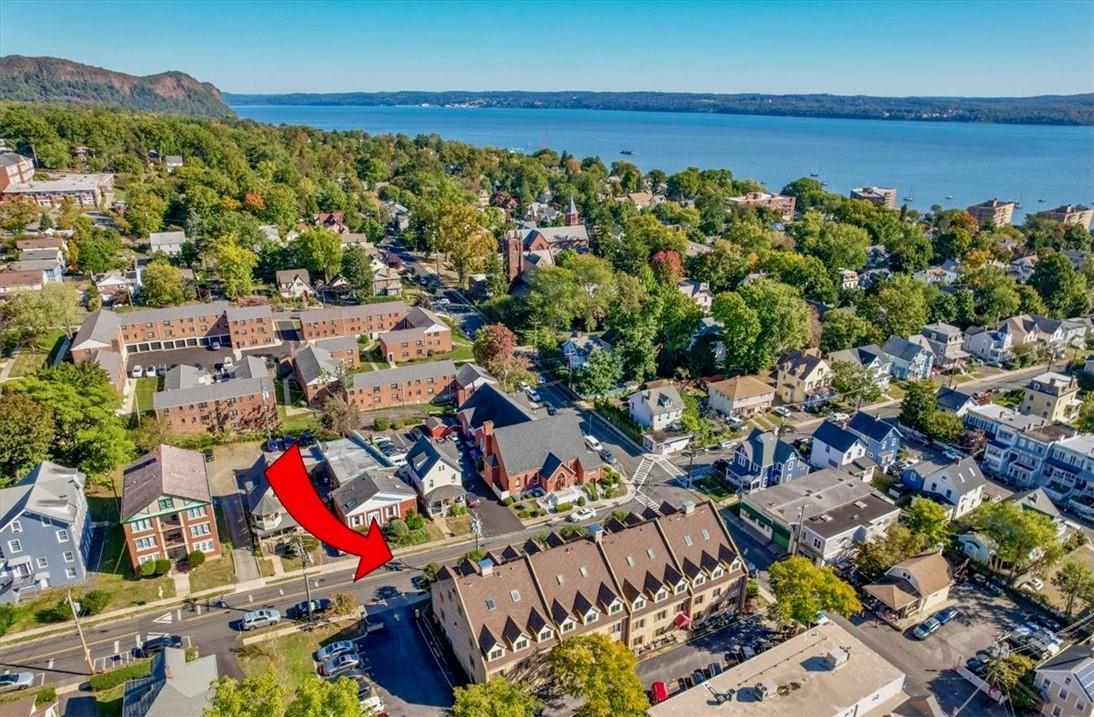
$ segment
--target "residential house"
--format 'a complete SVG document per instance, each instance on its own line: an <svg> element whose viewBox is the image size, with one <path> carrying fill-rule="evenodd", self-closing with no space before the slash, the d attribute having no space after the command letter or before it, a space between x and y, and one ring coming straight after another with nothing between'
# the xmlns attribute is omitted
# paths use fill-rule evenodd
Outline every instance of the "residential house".
<svg viewBox="0 0 1094 717"><path fill-rule="evenodd" d="M84 491L87 476L77 470L44 460L27 473L21 480L6 488L0 488L0 604L14 602L41 590L80 583L85 581L91 548L92 533Z"/></svg>
<svg viewBox="0 0 1094 717"><path fill-rule="evenodd" d="M212 704L214 685L219 676L216 653L190 659L187 650L180 648L167 648L153 657L149 675L125 681L120 717L202 717Z"/></svg>
<svg viewBox="0 0 1094 717"><path fill-rule="evenodd" d="M244 502L246 506L253 534L260 542L280 537L300 529L298 522L284 507L280 499L272 488L265 474L268 459L260 454L255 465L249 472L245 487Z"/></svg>
<svg viewBox="0 0 1094 717"><path fill-rule="evenodd" d="M188 240L184 231L167 231L165 232L154 232L149 235L150 251L154 253L159 252L163 253L169 256L177 256L181 253L183 244Z"/></svg>
<svg viewBox="0 0 1094 717"><path fill-rule="evenodd" d="M941 387L938 392L937 397L937 404L938 410L946 411L954 414L961 418L965 416L967 412L979 404L977 400L969 394L954 388L945 387Z"/></svg>
<svg viewBox="0 0 1094 717"><path fill-rule="evenodd" d="M978 464L974 459L967 457L941 465L930 461L923 461L906 468L901 474L901 481L904 486L941 504L945 507L951 520L959 518L978 507L983 502L983 490L986 482Z"/></svg>
<svg viewBox="0 0 1094 717"><path fill-rule="evenodd" d="M866 445L859 439L857 435L840 424L829 420L824 420L814 432L810 457L810 463L816 468L839 468L851 465L866 458Z"/></svg>
<svg viewBox="0 0 1094 717"><path fill-rule="evenodd" d="M564 364L571 372L581 370L589 358L595 351L611 351L611 345L599 336L580 332L575 332L563 342L561 348Z"/></svg>
<svg viewBox="0 0 1094 717"><path fill-rule="evenodd" d="M968 207L966 211L978 221L982 227L1003 227L1012 225L1013 210L1017 207L1017 203L1012 201L1000 201L997 197Z"/></svg>
<svg viewBox="0 0 1094 717"><path fill-rule="evenodd" d="M776 213L784 223L793 220L796 204L796 198L792 196L762 192L748 192L743 195L731 197L726 200L728 204L750 207L759 207L768 209Z"/></svg>
<svg viewBox="0 0 1094 717"><path fill-rule="evenodd" d="M1020 283L1027 283L1032 276L1040 257L1036 253L1024 256L1018 257L1009 262L1006 268L1006 273L1011 276Z"/></svg>
<svg viewBox="0 0 1094 717"><path fill-rule="evenodd" d="M462 486L463 476L460 448L456 442L445 439L435 440L421 436L408 453L406 458L407 464L401 472L417 492L424 513L431 517L446 516L453 507L465 505L465 491Z"/></svg>
<svg viewBox="0 0 1094 717"><path fill-rule="evenodd" d="M825 403L833 398L835 393L831 386L832 374L831 368L816 349L792 350L776 363L776 375L777 395L784 404L800 405L809 408Z"/></svg>
<svg viewBox="0 0 1094 717"><path fill-rule="evenodd" d="M415 363L400 367L353 374L341 388L345 400L363 410L368 410L426 403L443 403L453 400L455 393L455 381L457 370L454 363L448 359L440 361Z"/></svg>
<svg viewBox="0 0 1094 717"><path fill-rule="evenodd" d="M892 619L903 619L916 615L927 615L947 601L951 582L950 567L946 559L941 553L932 551L917 555L899 562L889 568L878 583L864 585L863 590L887 608Z"/></svg>
<svg viewBox="0 0 1094 717"><path fill-rule="evenodd" d="M140 294L143 284L143 268L132 270L114 270L93 276L94 283L102 304L109 306L121 303L133 304L133 299Z"/></svg>
<svg viewBox="0 0 1094 717"><path fill-rule="evenodd" d="M275 272L275 278L279 294L284 298L297 300L306 299L316 294L311 284L309 273L306 269L291 269L289 270L279 270Z"/></svg>
<svg viewBox="0 0 1094 717"><path fill-rule="evenodd" d="M861 411L854 414L845 426L845 430L855 435L864 446L866 451L866 456L884 469L894 462L901 445L901 434L894 424Z"/></svg>
<svg viewBox="0 0 1094 717"><path fill-rule="evenodd" d="M64 233L53 234L54 230L47 230L47 233L42 233L33 238L16 239L16 249L21 252L27 250L50 249L57 249L63 251L67 248L66 237L70 235L72 230L60 230Z"/></svg>
<svg viewBox="0 0 1094 717"><path fill-rule="evenodd" d="M947 286L956 282L959 277L957 269L957 263L952 260L949 260L941 265L930 266L922 270L915 272L914 277L928 284L943 286Z"/></svg>
<svg viewBox="0 0 1094 717"><path fill-rule="evenodd" d="M1009 362L1013 357L1013 335L1004 331L973 326L965 332L965 337L962 347L970 355L987 363L999 365Z"/></svg>
<svg viewBox="0 0 1094 717"><path fill-rule="evenodd" d="M1067 331L1060 320L1028 314L1023 314L1007 319L999 325L999 330L1012 336L1012 348L1025 345L1031 345L1048 351L1054 355L1061 354L1067 345Z"/></svg>
<svg viewBox="0 0 1094 717"><path fill-rule="evenodd" d="M678 391L670 382L653 382L644 389L633 394L628 399L629 411L632 419L640 425L655 432L666 430L681 420L684 409L684 403Z"/></svg>
<svg viewBox="0 0 1094 717"><path fill-rule="evenodd" d="M949 370L959 367L968 359L968 353L962 349L963 337L961 328L942 322L925 325L920 331L920 335L934 354L934 366L942 370ZM915 336L910 338L914 342L921 343Z"/></svg>
<svg viewBox="0 0 1094 717"><path fill-rule="evenodd" d="M1092 219L1094 219L1094 210L1089 206L1081 205L1062 205L1053 209L1039 212L1037 216L1043 216L1054 220L1066 225L1077 224L1088 230L1091 230Z"/></svg>
<svg viewBox="0 0 1094 717"><path fill-rule="evenodd" d="M682 278L677 283L678 290L685 296L691 300L705 313L709 313L713 302L714 297L707 282L702 282L696 281L686 278Z"/></svg>
<svg viewBox="0 0 1094 717"><path fill-rule="evenodd" d="M862 368L866 377L882 391L888 391L892 369L892 358L877 345L870 344L846 350L831 352L828 357L829 364L833 366L837 363L843 362L853 364Z"/></svg>
<svg viewBox="0 0 1094 717"><path fill-rule="evenodd" d="M1015 493L1006 499L1020 506L1023 510L1039 514L1049 519L1056 527L1058 539L1062 539L1069 530L1066 519L1045 491L1039 487L1020 493Z"/></svg>
<svg viewBox="0 0 1094 717"><path fill-rule="evenodd" d="M845 291L852 290L860 287L860 275L855 271L847 269L841 269L837 272L840 278L840 288Z"/></svg>
<svg viewBox="0 0 1094 717"><path fill-rule="evenodd" d="M708 383L709 403L711 408L728 417L739 419L746 419L758 414L765 413L771 409L776 393L775 388L757 376L742 376Z"/></svg>
<svg viewBox="0 0 1094 717"><path fill-rule="evenodd" d="M1034 682L1042 700L1039 712L1047 717L1091 717L1094 713L1094 646L1084 642L1078 642L1069 646L1035 668ZM1086 222L1089 227L1089 214Z"/></svg>
<svg viewBox="0 0 1094 717"><path fill-rule="evenodd" d="M591 528L589 536L567 541L552 533L544 545L529 540L519 551L512 547L489 553L474 566L444 567L431 587L433 613L458 663L472 681L480 683L499 676L512 680L532 679L543 670L543 658L558 641L577 635L602 634L639 652L678 638L696 622L739 608L746 574L738 551L713 505L686 503L680 508L666 505Z"/></svg>
<svg viewBox="0 0 1094 717"><path fill-rule="evenodd" d="M1086 433L1071 435L1062 435L1049 445L1042 470L1043 490L1051 498L1065 505L1071 510L1087 519L1094 518L1094 436Z"/></svg>
<svg viewBox="0 0 1094 717"><path fill-rule="evenodd" d="M123 486L121 499L120 518L132 567L137 573L146 561L167 559L177 563L186 559L191 552L200 551L208 557L220 557L221 549L204 459L202 453L162 444L123 469Z"/></svg>
<svg viewBox="0 0 1094 717"><path fill-rule="evenodd" d="M739 494L746 494L761 490L799 478L807 474L810 469L809 465L792 445L778 438L777 432L766 432L754 427L749 434L735 446L733 458L725 473L725 478Z"/></svg>
<svg viewBox="0 0 1094 717"><path fill-rule="evenodd" d="M215 433L225 431L234 433L275 430L279 424L274 383L262 359L246 355L222 380L208 381L204 374L191 366L183 365L172 368L165 377L164 390L153 394L153 406L157 419L174 435L186 435L205 432Z"/></svg>
<svg viewBox="0 0 1094 717"><path fill-rule="evenodd" d="M690 338L688 346L689 351L700 341L706 341L709 346L714 365L719 366L724 364L726 355L725 348L722 338L723 327L721 323L709 316L705 316L700 319L698 326Z"/></svg>
<svg viewBox="0 0 1094 717"><path fill-rule="evenodd" d="M934 364L934 353L927 347L898 336L891 336L881 348L890 357L893 377L902 380L920 380L930 377Z"/></svg>
<svg viewBox="0 0 1094 717"><path fill-rule="evenodd" d="M1054 372L1045 372L1031 379L1023 389L1023 398L1019 406L1019 411L1027 415L1036 415L1052 422L1067 423L1076 419L1081 402L1078 398L1079 387L1077 380L1073 377Z"/></svg>
<svg viewBox="0 0 1094 717"><path fill-rule="evenodd" d="M11 151L0 151L0 192L5 191L9 186L22 184L33 180L35 169L32 159Z"/></svg>
<svg viewBox="0 0 1094 717"><path fill-rule="evenodd" d="M313 225L339 235L350 234L350 229L345 223L343 212L320 212L311 219Z"/></svg>
<svg viewBox="0 0 1094 717"><path fill-rule="evenodd" d="M455 401L457 405L461 405L476 391L483 386L497 384L497 380L492 375L479 365L469 362L461 365L457 372L455 380L456 397Z"/></svg>
<svg viewBox="0 0 1094 717"><path fill-rule="evenodd" d="M64 274L64 266L62 262L54 258L46 258L44 259L21 259L8 264L5 272L22 274L26 272L41 272L47 283L62 283Z"/></svg>
<svg viewBox="0 0 1094 717"><path fill-rule="evenodd" d="M418 497L414 490L396 476L396 468L379 467L367 469L330 492L330 501L336 515L347 527L367 531L374 523L381 527L396 519L405 519L410 512L416 512Z"/></svg>
<svg viewBox="0 0 1094 717"><path fill-rule="evenodd" d="M382 355L391 363L410 361L425 358L431 355L447 353L452 350L452 329L430 310L420 307L411 307L406 314L395 326L379 334L379 348Z"/></svg>
<svg viewBox="0 0 1094 717"><path fill-rule="evenodd" d="M982 461L983 469L992 474L1005 477L1019 488L1033 487L1042 483L1042 469L1051 445L1058 440L1073 434L1073 430L1065 426L1051 424L1040 416L1029 416L993 403L972 407L965 415L964 421L968 428L984 432L986 440Z"/></svg>
<svg viewBox="0 0 1094 717"><path fill-rule="evenodd" d="M850 198L868 201L877 204L891 208L895 207L897 196L897 189L890 187L867 186L850 189Z"/></svg>
<svg viewBox="0 0 1094 717"><path fill-rule="evenodd" d="M166 170L171 173L176 169L180 168L184 165L184 161L182 155L167 155L164 162Z"/></svg>
<svg viewBox="0 0 1094 717"><path fill-rule="evenodd" d="M8 296L21 291L40 291L50 279L47 279L46 272L40 269L18 271L10 270L0 271L0 297Z"/></svg>
<svg viewBox="0 0 1094 717"><path fill-rule="evenodd" d="M784 551L802 555L821 563L840 562L849 558L857 545L884 533L898 518L900 509L860 478L838 469L822 469L791 481L744 496L741 503L740 517L745 524Z"/></svg>

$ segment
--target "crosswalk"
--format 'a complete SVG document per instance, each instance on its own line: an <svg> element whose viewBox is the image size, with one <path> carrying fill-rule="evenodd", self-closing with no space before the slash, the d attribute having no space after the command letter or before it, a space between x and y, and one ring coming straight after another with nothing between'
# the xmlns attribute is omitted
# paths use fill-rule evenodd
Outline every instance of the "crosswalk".
<svg viewBox="0 0 1094 717"><path fill-rule="evenodd" d="M659 467L667 473L672 479L683 479L688 476L683 470L663 456L656 456L647 454L642 456L639 465L632 478L632 482L635 488L635 499L644 506L650 508L656 508L660 505L643 491L643 487L647 482L652 471L655 467Z"/></svg>

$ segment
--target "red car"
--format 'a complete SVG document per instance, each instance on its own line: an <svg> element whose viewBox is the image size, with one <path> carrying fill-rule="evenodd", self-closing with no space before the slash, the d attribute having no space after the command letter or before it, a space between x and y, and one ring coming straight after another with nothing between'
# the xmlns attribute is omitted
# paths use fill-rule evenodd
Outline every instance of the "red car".
<svg viewBox="0 0 1094 717"><path fill-rule="evenodd" d="M665 683L661 681L657 681L652 684L649 693L649 697L651 705L656 705L668 699L668 692Z"/></svg>

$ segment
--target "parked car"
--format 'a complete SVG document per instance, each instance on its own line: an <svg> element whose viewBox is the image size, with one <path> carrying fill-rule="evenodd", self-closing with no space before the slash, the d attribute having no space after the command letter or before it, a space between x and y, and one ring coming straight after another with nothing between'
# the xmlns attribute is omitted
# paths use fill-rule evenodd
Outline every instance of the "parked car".
<svg viewBox="0 0 1094 717"><path fill-rule="evenodd" d="M545 408L546 412L549 416L555 416L557 413L557 408L551 404L547 404Z"/></svg>
<svg viewBox="0 0 1094 717"><path fill-rule="evenodd" d="M272 437L266 441L263 447L266 452L279 452L283 450L283 445L280 438Z"/></svg>
<svg viewBox="0 0 1094 717"><path fill-rule="evenodd" d="M8 672L10 673L0 674L0 693L28 689L34 685L34 674L31 672Z"/></svg>
<svg viewBox="0 0 1094 717"><path fill-rule="evenodd" d="M205 462L212 462L215 458L215 454L213 448L207 448L202 451Z"/></svg>
<svg viewBox="0 0 1094 717"><path fill-rule="evenodd" d="M136 365L132 367L130 374L132 378L142 378L144 375L144 370L143 366Z"/></svg>
<svg viewBox="0 0 1094 717"><path fill-rule="evenodd" d="M142 645L135 650L135 655L140 658L148 658L168 647L177 649L182 647L182 637L177 635L163 635L145 641Z"/></svg>
<svg viewBox="0 0 1094 717"><path fill-rule="evenodd" d="M322 663L333 657L346 653L351 653L355 651L356 647L352 641L344 640L331 643L320 648L316 652L314 656L316 661Z"/></svg>
<svg viewBox="0 0 1094 717"><path fill-rule="evenodd" d="M1022 588L1034 592L1042 592L1044 585L1044 581L1036 577L1031 577L1029 580L1022 584Z"/></svg>
<svg viewBox="0 0 1094 717"><path fill-rule="evenodd" d="M585 435L584 438L586 444L589 448L595 452L598 452L603 449L603 447L599 440L594 437L590 435Z"/></svg>
<svg viewBox="0 0 1094 717"><path fill-rule="evenodd" d="M778 406L774 408L773 407L772 412L779 416L784 417L790 417L792 414L792 410L785 406Z"/></svg>
<svg viewBox="0 0 1094 717"><path fill-rule="evenodd" d="M942 624L946 624L960 615L960 611L956 608L951 606L944 609L937 613L934 617Z"/></svg>
<svg viewBox="0 0 1094 717"><path fill-rule="evenodd" d="M360 666L361 662L360 658L354 653L344 653L326 660L321 664L319 669L321 674L325 676L329 676L341 674L354 669Z"/></svg>
<svg viewBox="0 0 1094 717"><path fill-rule="evenodd" d="M535 389L529 389L526 393L529 400L534 403L541 403L542 399L541 395Z"/></svg>
<svg viewBox="0 0 1094 717"><path fill-rule="evenodd" d="M219 350L221 347L221 343L217 340L215 340L211 342L210 347L211 350Z"/></svg>
<svg viewBox="0 0 1094 717"><path fill-rule="evenodd" d="M325 598L321 599L315 599L308 601L302 601L289 608L286 612L287 616L291 619L297 619L306 618L310 615L315 615L323 613L330 609L332 602L328 599Z"/></svg>
<svg viewBox="0 0 1094 717"><path fill-rule="evenodd" d="M568 517L569 522L577 523L595 517L595 511L588 507L580 507L571 512L571 513Z"/></svg>
<svg viewBox="0 0 1094 717"><path fill-rule="evenodd" d="M655 705L667 700L669 696L667 688L663 681L656 681L651 686L649 693L649 698L651 705Z"/></svg>
<svg viewBox="0 0 1094 717"><path fill-rule="evenodd" d="M728 416L726 419L727 423L734 429L739 429L743 428L747 424L744 420L739 417L735 416Z"/></svg>
<svg viewBox="0 0 1094 717"><path fill-rule="evenodd" d="M280 622L281 616L279 612L275 609L260 609L243 614L241 621L241 626L244 631L252 630L274 625Z"/></svg>
<svg viewBox="0 0 1094 717"><path fill-rule="evenodd" d="M613 453L609 449L604 448L599 451L599 455L602 460L605 464L611 465L616 463L616 459Z"/></svg>
<svg viewBox="0 0 1094 717"><path fill-rule="evenodd" d="M529 383L525 381L519 381L518 386L519 390L523 392L527 392L531 390L531 387Z"/></svg>
<svg viewBox="0 0 1094 717"><path fill-rule="evenodd" d="M146 377L157 377L157 368L153 365L149 365L145 367L144 372Z"/></svg>
<svg viewBox="0 0 1094 717"><path fill-rule="evenodd" d="M837 411L830 414L828 418L836 422L841 422L848 421L851 417L846 413Z"/></svg>
<svg viewBox="0 0 1094 717"><path fill-rule="evenodd" d="M924 640L939 629L941 628L942 623L934 617L930 617L912 629L912 635L919 640Z"/></svg>

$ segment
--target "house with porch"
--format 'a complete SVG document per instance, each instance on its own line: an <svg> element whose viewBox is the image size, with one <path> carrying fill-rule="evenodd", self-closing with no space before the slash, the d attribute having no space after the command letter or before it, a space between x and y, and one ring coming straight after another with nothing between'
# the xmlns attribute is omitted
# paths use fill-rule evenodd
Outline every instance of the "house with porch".
<svg viewBox="0 0 1094 717"><path fill-rule="evenodd" d="M840 424L826 419L814 432L810 458L810 463L817 468L838 468L850 465L867 456L867 450L865 443L852 431Z"/></svg>
<svg viewBox="0 0 1094 717"><path fill-rule="evenodd" d="M1003 331L975 326L971 326L966 330L962 348L970 355L986 363L995 364L1001 364L1009 362L1013 357L1013 335Z"/></svg>
<svg viewBox="0 0 1094 717"><path fill-rule="evenodd" d="M892 360L878 345L870 344L846 350L831 352L828 357L828 363L833 366L837 363L848 363L861 367L869 380L883 392L888 389L892 370Z"/></svg>
<svg viewBox="0 0 1094 717"><path fill-rule="evenodd" d="M910 339L922 345L924 341L934 354L934 365L941 370L951 370L959 367L968 359L969 355L962 347L964 338L960 328L943 322L937 322L923 326L918 336L914 336Z"/></svg>
<svg viewBox="0 0 1094 717"><path fill-rule="evenodd" d="M845 426L845 430L856 436L866 449L866 456L884 469L894 462L901 445L901 434L894 424L861 411L852 416Z"/></svg>
<svg viewBox="0 0 1094 717"><path fill-rule="evenodd" d="M905 487L939 503L946 509L951 520L959 518L978 507L983 502L983 492L986 481L975 459L966 457L943 465L928 461L918 463L904 470L901 474L901 481Z"/></svg>
<svg viewBox="0 0 1094 717"><path fill-rule="evenodd" d="M902 380L920 380L930 377L934 366L934 353L929 347L899 336L892 336L883 344L882 349L891 359L891 369L893 377Z"/></svg>
<svg viewBox="0 0 1094 717"><path fill-rule="evenodd" d="M311 283L309 273L306 269L276 270L275 276L278 292L283 298L292 299L305 299L316 294Z"/></svg>
<svg viewBox="0 0 1094 717"><path fill-rule="evenodd" d="M832 370L816 349L792 350L776 363L776 382L778 398L785 404L799 405L807 408L820 405L834 398L835 393L831 386Z"/></svg>
<svg viewBox="0 0 1094 717"><path fill-rule="evenodd" d="M465 491L462 486L463 478L460 449L456 442L445 439L436 440L422 436L418 439L407 454L406 465L399 471L416 491L425 514L431 517L448 515L453 507L465 505Z"/></svg>
<svg viewBox="0 0 1094 717"><path fill-rule="evenodd" d="M900 620L914 616L929 614L946 602L952 580L948 561L938 552L930 551L911 557L892 566L878 583L864 585L863 590L885 607L891 619Z"/></svg>
<svg viewBox="0 0 1094 717"><path fill-rule="evenodd" d="M784 483L805 476L810 470L809 465L792 445L778 438L778 432L766 432L754 427L749 435L739 442L734 451L733 458L725 472L725 479L741 494L746 494Z"/></svg>

